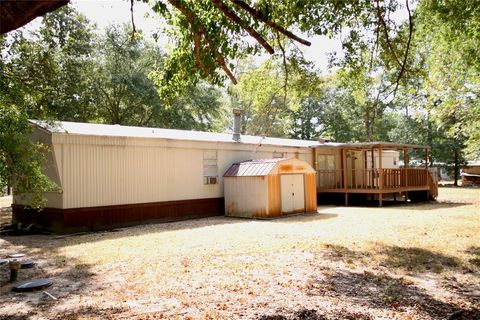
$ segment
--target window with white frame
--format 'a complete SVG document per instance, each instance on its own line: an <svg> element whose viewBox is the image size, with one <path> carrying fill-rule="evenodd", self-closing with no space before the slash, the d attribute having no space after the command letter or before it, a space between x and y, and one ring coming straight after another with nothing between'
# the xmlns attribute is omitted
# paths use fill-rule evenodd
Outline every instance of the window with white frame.
<svg viewBox="0 0 480 320"><path fill-rule="evenodd" d="M214 184L218 184L218 173L217 154L217 150L204 150L203 155L203 180L205 185Z"/></svg>

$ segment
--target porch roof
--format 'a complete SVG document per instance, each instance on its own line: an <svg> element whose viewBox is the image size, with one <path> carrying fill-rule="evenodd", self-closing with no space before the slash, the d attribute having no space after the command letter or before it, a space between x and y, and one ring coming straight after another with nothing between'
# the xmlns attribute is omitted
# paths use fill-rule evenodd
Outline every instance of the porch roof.
<svg viewBox="0 0 480 320"><path fill-rule="evenodd" d="M391 149L389 150L405 149L403 148L410 149L426 149L430 150L431 148L429 146L423 145L407 144L388 142L359 142L355 143L327 143L316 146L318 148L333 148L331 147L342 149L365 149L378 148L380 147L385 150Z"/></svg>

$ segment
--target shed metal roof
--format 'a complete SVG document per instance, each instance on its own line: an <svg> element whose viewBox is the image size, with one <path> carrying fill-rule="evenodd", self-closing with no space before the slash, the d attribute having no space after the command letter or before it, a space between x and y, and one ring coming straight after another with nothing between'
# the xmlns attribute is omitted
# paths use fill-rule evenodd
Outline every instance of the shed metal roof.
<svg viewBox="0 0 480 320"><path fill-rule="evenodd" d="M265 176L269 174L273 170L277 163L288 159L284 158L275 158L273 159L261 159L245 161L233 164L225 173L223 177L253 176Z"/></svg>

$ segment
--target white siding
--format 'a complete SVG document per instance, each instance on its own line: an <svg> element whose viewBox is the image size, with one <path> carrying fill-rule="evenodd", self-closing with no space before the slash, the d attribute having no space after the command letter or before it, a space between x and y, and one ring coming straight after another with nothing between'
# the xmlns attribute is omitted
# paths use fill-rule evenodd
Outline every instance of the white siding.
<svg viewBox="0 0 480 320"><path fill-rule="evenodd" d="M223 175L230 165L236 162L253 159L272 158L274 152L283 152L288 156L294 155L299 158L312 159L312 149L274 146L256 146L232 143L199 142L158 139L88 136L54 134L53 139L58 166L63 188L63 208L74 208L155 202L224 197ZM204 150L217 150L219 183L206 186L203 181L203 160Z"/></svg>
<svg viewBox="0 0 480 320"><path fill-rule="evenodd" d="M382 151L382 168L385 169L392 169L399 168L399 157L400 153L398 151L390 150L386 150ZM379 156L378 151L374 151L375 167L375 168L379 169ZM371 168L372 164L371 163L371 152L367 152L367 168Z"/></svg>

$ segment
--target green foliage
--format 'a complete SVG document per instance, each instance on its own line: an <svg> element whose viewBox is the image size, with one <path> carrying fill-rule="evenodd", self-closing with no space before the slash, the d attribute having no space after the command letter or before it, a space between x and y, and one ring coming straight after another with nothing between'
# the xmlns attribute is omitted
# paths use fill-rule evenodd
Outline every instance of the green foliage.
<svg viewBox="0 0 480 320"><path fill-rule="evenodd" d="M42 193L54 190L56 186L41 170L44 154L48 151L45 145L38 143L33 143L25 136L32 130L23 113L14 106L0 103L0 189L14 185L16 194L29 197L30 206L34 208L39 208L45 205L45 200Z"/></svg>
<svg viewBox="0 0 480 320"><path fill-rule="evenodd" d="M1 92L32 118L48 118L78 121L86 121L92 117L94 104L93 98L91 94L92 80L89 76L92 71L91 57L93 53L93 31L85 17L77 13L72 9L66 8L47 16L42 21L42 25L40 29L27 35L20 31L13 34L12 38L5 38L2 54L3 66L3 78L9 89Z"/></svg>
<svg viewBox="0 0 480 320"><path fill-rule="evenodd" d="M196 85L191 85L184 90L182 95L174 99L168 109L162 111L161 117L158 117L154 125L159 127L191 130L212 131L223 131L228 125L231 117L222 101L222 95L219 89L204 82L201 82Z"/></svg>
<svg viewBox="0 0 480 320"><path fill-rule="evenodd" d="M243 132L248 134L259 135L270 135L281 136L285 134L285 125L282 121L288 112L288 102L284 97L285 84L281 79L285 77L279 64L275 61L268 60L256 69L246 70L240 77L239 85L231 88L232 98L235 102L234 108L238 108L243 109Z"/></svg>
<svg viewBox="0 0 480 320"><path fill-rule="evenodd" d="M160 113L163 108L163 104L158 93L153 81L149 78L150 71L162 68L163 55L159 49L142 40L141 34L136 34L135 39L131 39L132 29L125 27L111 26L102 37L98 40L94 74L96 78L94 82L94 94L98 117L97 121L105 123L144 126L150 124Z"/></svg>
<svg viewBox="0 0 480 320"><path fill-rule="evenodd" d="M350 37L345 38L345 49L350 52L348 56L353 58L357 47L377 27L374 4L368 0L353 1L319 0L278 0L242 1L170 0L156 0L151 2L152 8L163 20L165 24L164 32L173 40L172 49L165 63L165 69L156 75L157 83L162 89L162 96L175 94L175 89L195 83L200 77L220 85L227 74L231 79L235 76L229 74L234 66L234 62L249 55L269 51L280 52L284 50L278 46L279 39L292 39L292 36L287 36L273 25L280 26L285 29L300 31L307 35L325 35L334 37L347 28L352 31ZM240 6L239 2L251 7L257 14L253 14ZM390 1L391 11L397 7L397 1ZM294 56L293 51L286 51L287 56ZM220 1L227 9L223 10L218 4ZM237 22L231 15L237 16ZM362 29L362 34L356 31ZM252 36L252 30L257 34Z"/></svg>
<svg viewBox="0 0 480 320"><path fill-rule="evenodd" d="M322 113L322 107L319 101L312 97L305 97L301 102L299 107L296 111L292 111L292 125L290 130L291 132L290 137L306 140L313 140L319 137L320 132L322 129L320 121L323 120Z"/></svg>
<svg viewBox="0 0 480 320"><path fill-rule="evenodd" d="M321 79L311 65L301 60L285 60L281 62L277 56L266 61L257 68L247 63L240 65L239 84L229 88L230 101L231 107L243 110L243 132L248 134L277 136L282 137L289 136L298 137L296 130L291 130L293 122L300 121L298 125L310 126L305 117L313 117L314 115L307 115L303 109L308 100L317 101L322 96ZM317 136L315 126L302 129L303 134L312 137Z"/></svg>
<svg viewBox="0 0 480 320"><path fill-rule="evenodd" d="M428 94L429 104L435 123L445 135L446 143L446 148L451 148L463 158L464 149L466 145L467 156L473 159L480 157L480 141L478 132L480 128L480 66L479 53L480 43L480 4L476 2L444 2L424 1L419 9L419 21L421 27L419 34L418 54L425 56L425 66L429 73L425 77L424 89Z"/></svg>

